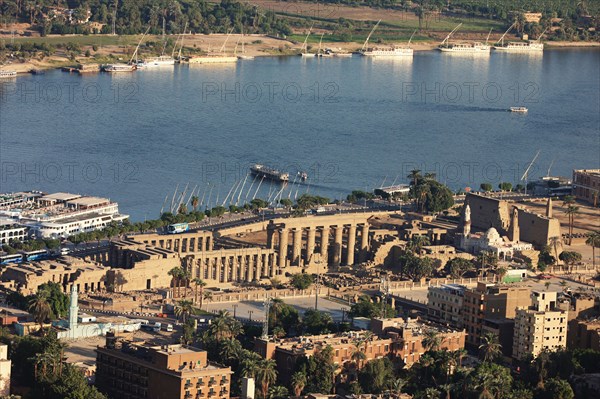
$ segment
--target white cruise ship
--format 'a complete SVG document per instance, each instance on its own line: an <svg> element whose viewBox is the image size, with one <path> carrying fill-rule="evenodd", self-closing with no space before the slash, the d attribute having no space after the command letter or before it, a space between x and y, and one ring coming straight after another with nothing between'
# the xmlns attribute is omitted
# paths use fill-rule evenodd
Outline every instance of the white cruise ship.
<svg viewBox="0 0 600 399"><path fill-rule="evenodd" d="M396 57L409 56L409 57L413 56L413 49L405 47L397 47L379 47L369 48L361 52L362 56L377 57Z"/></svg>
<svg viewBox="0 0 600 399"><path fill-rule="evenodd" d="M102 65L102 70L105 72L113 73L128 72L132 72L136 70L137 69L137 65L133 64L110 64L106 65Z"/></svg>
<svg viewBox="0 0 600 399"><path fill-rule="evenodd" d="M494 46L494 50L502 51L507 52L534 52L543 51L544 47L544 44L536 41L537 42L510 42L506 44L508 45L502 46L503 45Z"/></svg>
<svg viewBox="0 0 600 399"><path fill-rule="evenodd" d="M413 57L413 49L409 47L413 37L416 31L414 31L410 38L406 47L397 46L385 47L380 47L368 48L367 45L371 36L381 21L380 19L373 28L370 33L367 37L360 51L360 55L371 57Z"/></svg>
<svg viewBox="0 0 600 399"><path fill-rule="evenodd" d="M149 68L154 67L167 66L171 66L175 64L175 60L172 56L160 55L162 56L152 58L145 60L144 61L144 67Z"/></svg>
<svg viewBox="0 0 600 399"><path fill-rule="evenodd" d="M6 198L21 199L19 203L0 207L0 215L30 228L40 238L65 238L71 235L83 232L87 232L104 228L111 222L121 222L129 217L119 213L118 204L106 198L83 196L76 194L64 193L44 194L36 192L30 193L20 193L2 196Z"/></svg>
<svg viewBox="0 0 600 399"><path fill-rule="evenodd" d="M447 53L462 54L468 53L469 54L490 54L491 47L488 43L491 32L491 29L489 33L485 43L476 42L474 43L450 43L450 39L453 33L455 33L462 24L460 23L449 33L439 46L438 49L443 52Z"/></svg>
<svg viewBox="0 0 600 399"><path fill-rule="evenodd" d="M444 52L453 53L468 53L489 54L490 52L491 46L481 43L477 42L475 43L463 43L451 44L442 47L438 47L440 51Z"/></svg>
<svg viewBox="0 0 600 399"><path fill-rule="evenodd" d="M12 70L0 70L0 78L13 78L17 76L17 72Z"/></svg>
<svg viewBox="0 0 600 399"><path fill-rule="evenodd" d="M496 50L511 53L519 53L538 52L542 52L545 44L541 43L541 39L547 30L544 30L537 40L533 41L513 42L508 42L505 46L504 38L513 27L515 26L516 22L511 25L494 46L494 50Z"/></svg>

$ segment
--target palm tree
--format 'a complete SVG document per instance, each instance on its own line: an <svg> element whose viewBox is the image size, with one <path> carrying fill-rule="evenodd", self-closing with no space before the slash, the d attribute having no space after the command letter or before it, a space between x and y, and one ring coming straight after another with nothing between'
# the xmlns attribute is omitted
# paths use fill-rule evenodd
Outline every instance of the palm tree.
<svg viewBox="0 0 600 399"><path fill-rule="evenodd" d="M438 331L434 329L426 329L424 332L424 336L422 340L422 345L426 351L437 351L441 347L442 339Z"/></svg>
<svg viewBox="0 0 600 399"><path fill-rule="evenodd" d="M550 244L553 246L555 257L555 261L557 264L559 260L558 251L558 246L562 244L561 237L557 236L553 236L555 237L550 237L549 240Z"/></svg>
<svg viewBox="0 0 600 399"><path fill-rule="evenodd" d="M202 298L203 300L208 302L212 300L212 292L208 291L203 293ZM202 306L203 302L200 303L200 309Z"/></svg>
<svg viewBox="0 0 600 399"><path fill-rule="evenodd" d="M418 254L420 253L422 248L426 246L430 245L430 241L428 237L427 236L419 235L415 235L411 237L411 239L407 244L408 249L409 249Z"/></svg>
<svg viewBox="0 0 600 399"><path fill-rule="evenodd" d="M352 351L351 360L355 362L357 372L360 371L362 364L367 358L366 354L363 350L363 344L367 344L363 341L359 341L354 343L355 347L353 353Z"/></svg>
<svg viewBox="0 0 600 399"><path fill-rule="evenodd" d="M198 196L192 196L191 199L191 204L193 208L194 211L197 211L198 203L199 205L199 200Z"/></svg>
<svg viewBox="0 0 600 399"><path fill-rule="evenodd" d="M186 316L189 316L197 313L196 309L194 307L192 302L187 300L182 300L178 302L179 303L175 306L174 311L174 312L177 318L181 317L184 324L186 323Z"/></svg>
<svg viewBox="0 0 600 399"><path fill-rule="evenodd" d="M549 287L551 284L551 283L547 281L547 282L544 283L544 284L546 291L547 291Z"/></svg>
<svg viewBox="0 0 600 399"><path fill-rule="evenodd" d="M264 359L259 362L257 366L256 373L257 381L260 387L261 394L263 399L267 399L268 390L270 385L271 385L275 382L277 377L276 364L274 360L268 359Z"/></svg>
<svg viewBox="0 0 600 399"><path fill-rule="evenodd" d="M294 392L294 396L299 397L301 394L303 390L306 385L306 374L302 372L296 372L291 376L290 386Z"/></svg>
<svg viewBox="0 0 600 399"><path fill-rule="evenodd" d="M181 279L183 280L184 290L184 298L188 297L187 296L187 291L191 277L191 272L186 268L181 268Z"/></svg>
<svg viewBox="0 0 600 399"><path fill-rule="evenodd" d="M33 297L29 302L28 310L32 314L34 319L40 326L40 330L43 334L43 324L50 316L52 312L48 299L49 293L45 290L39 290Z"/></svg>
<svg viewBox="0 0 600 399"><path fill-rule="evenodd" d="M482 355L484 362L491 362L497 358L501 355L501 345L498 341L498 336L490 332L485 332L481 338L482 343L479 346L480 354Z"/></svg>
<svg viewBox="0 0 600 399"><path fill-rule="evenodd" d="M230 360L235 359L239 359L242 348L241 344L238 340L233 338L230 338L225 340L222 344L220 354L224 359Z"/></svg>
<svg viewBox="0 0 600 399"><path fill-rule="evenodd" d="M231 317L228 311L224 310L220 310L218 314L212 321L212 323L209 329L210 334L218 341L221 341L225 339L233 338L244 332L240 322Z"/></svg>
<svg viewBox="0 0 600 399"><path fill-rule="evenodd" d="M397 378L392 381L390 385L390 389L395 395L400 396L402 392L402 390L407 383L407 381L401 378Z"/></svg>
<svg viewBox="0 0 600 399"><path fill-rule="evenodd" d="M565 212L569 219L569 245L573 244L572 243L572 239L574 222L575 215L579 213L579 206L569 205L566 211Z"/></svg>
<svg viewBox="0 0 600 399"><path fill-rule="evenodd" d="M441 387L446 394L445 398L447 399L451 399L451 392L453 388L453 384L447 383L448 384L443 384L439 386Z"/></svg>
<svg viewBox="0 0 600 399"><path fill-rule="evenodd" d="M594 269L596 269L595 258L596 260L595 252L595 248L600 247L600 230L590 232L586 234L587 238L585 242L587 246L588 245L592 247L592 262Z"/></svg>
<svg viewBox="0 0 600 399"><path fill-rule="evenodd" d="M270 388L269 391L268 395L269 399L286 399L289 397L289 393L286 387L279 385Z"/></svg>
<svg viewBox="0 0 600 399"><path fill-rule="evenodd" d="M177 296L179 296L179 292L180 282L182 275L182 268L180 267L175 267L170 270L169 269L168 275L172 277L172 281L173 291L172 296L174 297L175 295L174 288L177 287Z"/></svg>
<svg viewBox="0 0 600 399"><path fill-rule="evenodd" d="M500 282L501 283L504 277L507 273L508 271L507 269L503 267L500 267L495 270L495 273L498 277L498 282Z"/></svg>
<svg viewBox="0 0 600 399"><path fill-rule="evenodd" d="M197 303L198 299L198 287L200 287L200 310L202 307L202 301L203 289L206 284L202 279L198 278L193 278L193 283L195 284L194 299L194 303Z"/></svg>
<svg viewBox="0 0 600 399"><path fill-rule="evenodd" d="M414 186L416 186L418 182L418 181L421 177L420 170L417 169L411 170L409 175L406 177L412 180L413 187Z"/></svg>

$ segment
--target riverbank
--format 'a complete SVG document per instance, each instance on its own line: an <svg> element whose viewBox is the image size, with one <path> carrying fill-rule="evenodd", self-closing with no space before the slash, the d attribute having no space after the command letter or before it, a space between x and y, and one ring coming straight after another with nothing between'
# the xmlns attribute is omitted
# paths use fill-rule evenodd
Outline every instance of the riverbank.
<svg viewBox="0 0 600 399"><path fill-rule="evenodd" d="M68 43L74 43L80 46L80 54L89 53L89 56L80 55L73 59L65 50L57 48L52 55L45 57L36 57L26 60L15 58L7 58L8 62L1 69L14 70L20 74L27 73L33 70L45 70L56 69L77 64L98 64L114 62L125 62L130 58L140 35L123 36L97 35L93 36L75 35L51 35L46 37L35 37L15 38L15 42L47 43L56 46ZM183 54L201 51L218 52L223 48L223 52L241 54L241 43L244 42L244 54L257 57L266 56L287 56L299 53L302 43L264 35L232 35L228 40L225 34L212 34L208 35L190 35L185 37ZM600 48L600 42L571 42L553 41L545 43L546 48L551 49L562 48ZM362 44L354 42L324 42L323 47L331 48L335 51L345 51L354 52L360 50ZM435 50L440 42L432 41L419 41L411 43L411 47L418 52ZM155 55L144 48L141 52L141 58ZM315 52L317 46L313 43L309 47L310 51ZM150 36L148 41L160 39Z"/></svg>

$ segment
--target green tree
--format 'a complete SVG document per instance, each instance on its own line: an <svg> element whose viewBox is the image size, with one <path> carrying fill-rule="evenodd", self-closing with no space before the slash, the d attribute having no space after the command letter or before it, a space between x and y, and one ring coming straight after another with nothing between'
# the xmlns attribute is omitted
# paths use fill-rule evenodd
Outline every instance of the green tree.
<svg viewBox="0 0 600 399"><path fill-rule="evenodd" d="M382 306L372 302L369 296L364 295L359 297L358 301L352 305L349 313L350 317L362 317L373 318L382 316ZM384 314L383 316L387 318L396 316L396 311L389 304L385 304L384 308Z"/></svg>
<svg viewBox="0 0 600 399"><path fill-rule="evenodd" d="M52 319L57 319L64 316L68 313L69 303L70 301L68 296L63 292L62 287L57 283L53 282L49 282L43 284L38 287L38 291L42 290L47 292L47 301L52 311L49 317Z"/></svg>
<svg viewBox="0 0 600 399"><path fill-rule="evenodd" d="M489 192L492 191L493 187L492 184L488 183L481 183L480 185L480 189L485 192Z"/></svg>
<svg viewBox="0 0 600 399"><path fill-rule="evenodd" d="M359 381L363 391L375 394L379 394L390 387L390 382L395 380L394 368L392 362L386 357L367 362L360 372L359 377Z"/></svg>
<svg viewBox="0 0 600 399"><path fill-rule="evenodd" d="M292 275L290 281L291 285L295 288L300 290L304 290L309 288L313 282L313 276L305 273L298 273Z"/></svg>
<svg viewBox="0 0 600 399"><path fill-rule="evenodd" d="M197 313L197 310L193 307L193 302L186 300L180 300L174 308L174 312L177 318L181 317L183 323L185 324L188 317Z"/></svg>
<svg viewBox="0 0 600 399"><path fill-rule="evenodd" d="M596 248L600 248L600 230L595 230L597 231L593 231L586 234L586 242L585 240L586 245L587 245L591 246L592 250L592 263L595 270L596 266L596 259L595 250Z"/></svg>
<svg viewBox="0 0 600 399"><path fill-rule="evenodd" d="M452 259L447 262L444 268L445 272L451 276L451 278L455 279L462 278L465 274L475 270L473 262L467 259L457 257Z"/></svg>
<svg viewBox="0 0 600 399"><path fill-rule="evenodd" d="M543 388L538 390L537 393L536 398L543 399L573 399L575 396L574 392L570 384L566 381L562 379L558 378L549 378L545 383Z"/></svg>
<svg viewBox="0 0 600 399"><path fill-rule="evenodd" d="M559 255L559 259L564 262L564 263L569 269L569 271L572 271L572 269L576 263L581 262L583 256L579 253L574 251L564 251Z"/></svg>
<svg viewBox="0 0 600 399"><path fill-rule="evenodd" d="M275 383L277 377L276 364L274 360L264 359L257 364L256 372L257 382L260 388L261 397L264 399L268 399L269 386Z"/></svg>
<svg viewBox="0 0 600 399"><path fill-rule="evenodd" d="M294 392L294 396L298 397L302 394L302 390L303 391L307 381L306 374L302 372L295 372L292 376L290 382L290 387L293 392Z"/></svg>
<svg viewBox="0 0 600 399"><path fill-rule="evenodd" d="M507 182L501 182L498 187L501 191L512 191L512 187L513 187L511 183Z"/></svg>
<svg viewBox="0 0 600 399"><path fill-rule="evenodd" d="M330 327L333 323L333 319L329 313L313 309L308 309L304 314L302 318L302 328L304 333L308 333L314 335L327 333L330 331Z"/></svg>
<svg viewBox="0 0 600 399"><path fill-rule="evenodd" d="M40 290L30 299L29 304L28 311L32 314L35 321L40 325L40 330L41 328L43 332L43 323L51 317L52 311L50 304L48 302L48 297L49 293L45 290Z"/></svg>
<svg viewBox="0 0 600 399"><path fill-rule="evenodd" d="M495 334L489 332L485 332L481 338L481 343L479 346L480 355L484 362L493 362L501 356L501 346L498 340L498 336Z"/></svg>

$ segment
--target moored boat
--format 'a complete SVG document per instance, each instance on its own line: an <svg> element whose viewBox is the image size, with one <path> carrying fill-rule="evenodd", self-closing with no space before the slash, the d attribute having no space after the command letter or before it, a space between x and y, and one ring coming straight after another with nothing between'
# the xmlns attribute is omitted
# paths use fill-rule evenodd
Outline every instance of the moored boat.
<svg viewBox="0 0 600 399"><path fill-rule="evenodd" d="M281 182L285 182L289 181L289 174L260 164L256 164L250 167L251 172L259 177Z"/></svg>
<svg viewBox="0 0 600 399"><path fill-rule="evenodd" d="M17 72L13 70L0 70L0 78L13 78L17 76Z"/></svg>

